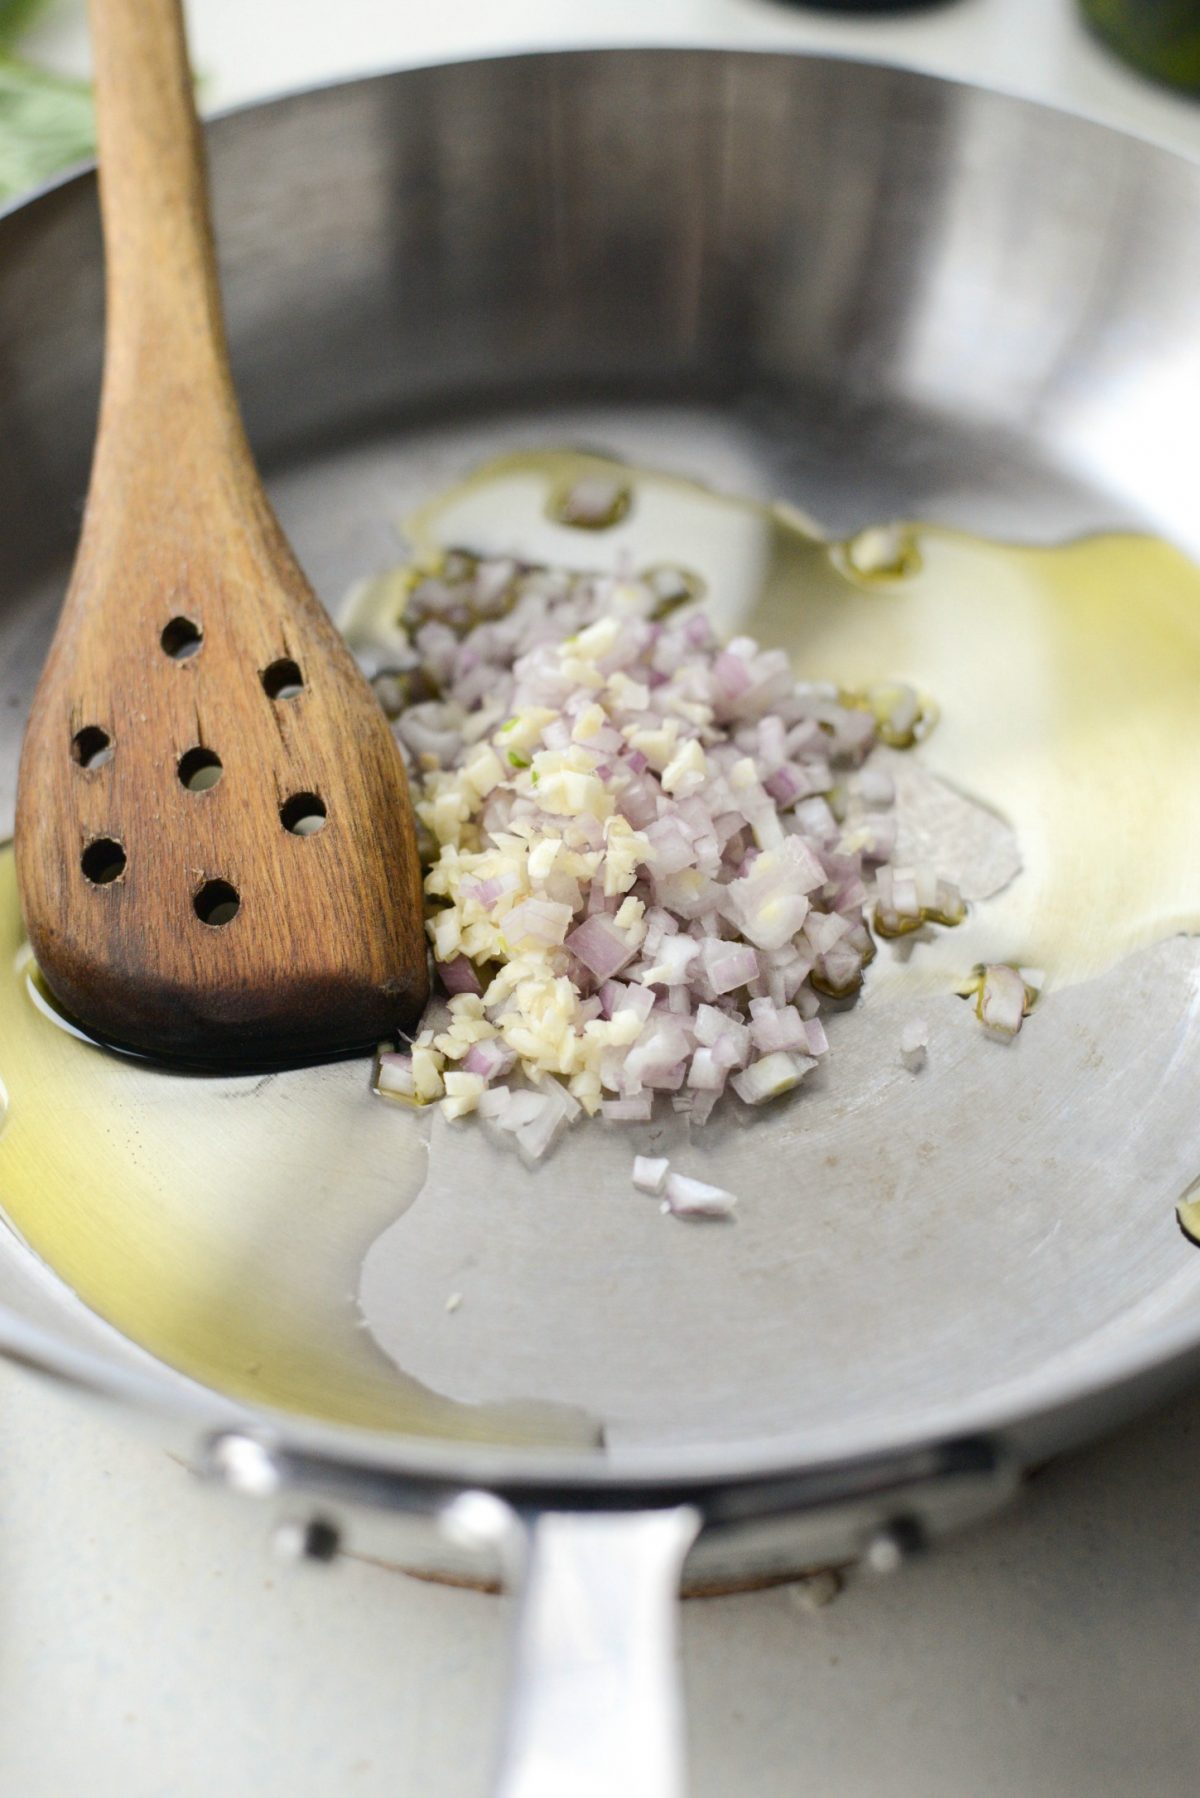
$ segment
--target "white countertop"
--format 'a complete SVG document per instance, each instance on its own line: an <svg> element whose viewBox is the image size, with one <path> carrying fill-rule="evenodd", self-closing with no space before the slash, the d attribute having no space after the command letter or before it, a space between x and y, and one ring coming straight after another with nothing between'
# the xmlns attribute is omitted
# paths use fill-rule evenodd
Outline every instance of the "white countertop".
<svg viewBox="0 0 1200 1798"><path fill-rule="evenodd" d="M1077 21L1074 0L966 0L909 14L846 19L774 0L495 0L449 0L423 7L403 0L191 0L188 9L195 64L203 79L203 104L211 110L323 81L419 63L532 48L673 43L818 50L892 61L1070 107L1200 157L1200 105L1134 76L1089 36ZM55 0L50 15L27 41L31 51L73 73L87 71L87 47L81 21L82 0Z"/></svg>
<svg viewBox="0 0 1200 1798"><path fill-rule="evenodd" d="M364 1562L290 1571L271 1558L260 1513L200 1487L175 1461L7 1367L0 1370L0 1791L8 1798L274 1798L483 1798L503 1676L507 1607L493 1599L423 1584ZM780 1798L811 1791L825 1798L1182 1798L1196 1791L1200 1732L1192 1685L1200 1654L1200 1394L1043 1473L1010 1512L885 1581L861 1577L824 1609L793 1588L686 1605L683 1628L694 1798ZM332 77L486 51L568 44L679 42L818 48L884 58L1061 102L1200 158L1200 106L1160 91L1123 70L1078 29L1070 0L973 0L907 17L846 21L758 0L451 0L421 8L397 0L191 0L193 42L209 108ZM79 6L60 0L29 48L68 70L87 67Z"/></svg>

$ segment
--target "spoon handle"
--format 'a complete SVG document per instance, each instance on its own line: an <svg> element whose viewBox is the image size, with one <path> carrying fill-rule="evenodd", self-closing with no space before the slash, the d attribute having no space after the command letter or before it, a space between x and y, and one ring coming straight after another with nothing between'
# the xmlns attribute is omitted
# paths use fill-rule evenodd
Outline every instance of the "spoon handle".
<svg viewBox="0 0 1200 1798"><path fill-rule="evenodd" d="M196 457L231 456L243 475L250 460L231 377L215 259L202 140L195 109L182 10L179 0L88 0L94 58L101 201L106 257L106 321L105 368L96 461L99 479L112 459L126 475L135 471L139 496L149 482L168 492L197 474Z"/></svg>

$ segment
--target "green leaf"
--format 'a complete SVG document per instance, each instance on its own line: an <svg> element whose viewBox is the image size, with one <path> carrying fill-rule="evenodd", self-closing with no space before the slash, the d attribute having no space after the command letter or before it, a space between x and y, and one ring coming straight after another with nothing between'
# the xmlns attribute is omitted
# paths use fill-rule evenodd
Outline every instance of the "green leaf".
<svg viewBox="0 0 1200 1798"><path fill-rule="evenodd" d="M1200 92L1200 11L1195 0L1083 0L1083 12L1095 31L1134 66L1159 79L1192 92Z"/></svg>
<svg viewBox="0 0 1200 1798"><path fill-rule="evenodd" d="M96 146L91 93L86 85L42 70L0 52L0 200L7 200L40 184L65 167L92 155ZM0 33L14 0L0 0Z"/></svg>
<svg viewBox="0 0 1200 1798"><path fill-rule="evenodd" d="M30 26L38 14L45 10L47 0L0 0L0 46L7 48Z"/></svg>

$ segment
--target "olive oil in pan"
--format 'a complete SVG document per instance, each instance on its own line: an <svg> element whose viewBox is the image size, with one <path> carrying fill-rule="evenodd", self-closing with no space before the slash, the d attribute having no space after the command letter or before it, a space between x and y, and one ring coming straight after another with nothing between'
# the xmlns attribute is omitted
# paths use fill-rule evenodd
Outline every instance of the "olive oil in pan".
<svg viewBox="0 0 1200 1798"><path fill-rule="evenodd" d="M712 494L696 483L573 452L529 452L496 460L412 517L406 528L418 562L432 565L447 548L609 572L675 564L702 587L717 626L787 648L800 675L855 690L899 679L932 699L940 718L925 742L903 758L910 786L932 774L974 803L976 820L1014 838L1021 869L997 894L973 904L965 923L881 946L867 979L869 992L895 985L955 990L981 962L1004 961L1044 970L1048 987L1096 976L1141 945L1200 926L1200 569L1167 543L1138 535L1104 535L1050 548L1012 546L922 524L866 531L848 545L830 544L798 512ZM581 481L627 495L608 530L563 525L563 495ZM939 871L985 894L977 862L990 834L985 828L970 848L950 840L936 846ZM350 631L385 638L394 589L361 595Z"/></svg>
<svg viewBox="0 0 1200 1798"><path fill-rule="evenodd" d="M801 516L590 456L554 453L507 456L426 507L409 525L417 561L432 565L447 547L602 571L676 567L706 596L718 627L788 647L801 674L854 689L899 678L933 698L941 721L900 767L923 771L903 806L921 810L920 780L967 796L958 813L987 827L933 838L930 854L976 898L964 925L880 945L863 1002L925 989L956 991L977 963L1001 960L1045 969L1047 991L1101 974L1139 946L1200 925L1200 572L1172 547L1150 538L1110 535L1050 549L1011 547L925 526L864 534L851 545L828 545ZM360 1325L354 1297L365 1250L413 1199L425 1180L427 1119L371 1096L366 1062L259 1077L181 1076L102 1050L73 1034L40 1003L23 940L11 853L1 851L0 884L0 1203L17 1233L98 1314L165 1363L235 1398L345 1423L435 1436L574 1444L596 1441L595 1425L579 1413L521 1405L477 1407L447 1401L397 1370ZM348 631L385 661L407 582L401 574L366 583L349 606ZM605 525L602 492L589 528L564 522L564 497L582 478L614 488L613 523ZM999 891L980 872L994 838L1011 832L1018 852Z"/></svg>
<svg viewBox="0 0 1200 1798"><path fill-rule="evenodd" d="M431 1436L572 1446L595 1440L595 1426L566 1409L516 1404L476 1408L442 1399L394 1368L362 1325L355 1298L360 1264L372 1240L411 1203L426 1176L428 1119L370 1093L370 1062L358 1060L258 1077L182 1075L98 1047L60 1020L39 990L22 931L11 848L0 851L0 1093L7 1101L0 1123L0 1206L20 1238L98 1315L165 1364L235 1399L350 1425Z"/></svg>

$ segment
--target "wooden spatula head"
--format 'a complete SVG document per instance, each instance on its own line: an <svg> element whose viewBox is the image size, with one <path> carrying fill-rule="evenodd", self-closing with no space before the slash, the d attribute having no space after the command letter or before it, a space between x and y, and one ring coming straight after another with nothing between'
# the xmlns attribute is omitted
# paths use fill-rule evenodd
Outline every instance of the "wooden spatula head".
<svg viewBox="0 0 1200 1798"><path fill-rule="evenodd" d="M263 494L241 427L227 365L182 31L175 0L93 0L109 294L105 378L97 446L80 549L60 624L34 702L20 767L15 850L26 925L43 977L61 1004L97 1035L157 1056L248 1066L363 1047L414 1022L427 995L420 875L403 761L375 698L296 564Z"/></svg>
<svg viewBox="0 0 1200 1798"><path fill-rule="evenodd" d="M211 562L196 554L186 516L173 530L164 519L148 540L117 529L109 553L82 556L37 697L22 756L17 825L18 869L27 928L42 973L57 998L88 1027L104 1036L154 1054L246 1062L302 1057L369 1043L411 1021L426 997L420 883L403 765L379 707L323 611L294 569L290 584L253 530L220 532Z"/></svg>

